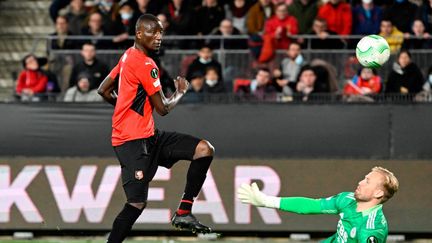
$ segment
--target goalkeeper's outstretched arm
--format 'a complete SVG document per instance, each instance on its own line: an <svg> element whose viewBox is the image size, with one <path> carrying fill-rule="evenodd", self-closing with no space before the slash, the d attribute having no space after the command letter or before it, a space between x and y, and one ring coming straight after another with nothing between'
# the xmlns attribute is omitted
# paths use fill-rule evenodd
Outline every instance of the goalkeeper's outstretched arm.
<svg viewBox="0 0 432 243"><path fill-rule="evenodd" d="M239 198L242 203L249 204L259 207L275 208L280 210L285 211L301 214L318 214L323 213L321 208L321 204L319 199L315 199L303 197L281 197L269 196L261 192L258 187L256 183L252 183L252 185L244 184L239 187L237 193Z"/></svg>

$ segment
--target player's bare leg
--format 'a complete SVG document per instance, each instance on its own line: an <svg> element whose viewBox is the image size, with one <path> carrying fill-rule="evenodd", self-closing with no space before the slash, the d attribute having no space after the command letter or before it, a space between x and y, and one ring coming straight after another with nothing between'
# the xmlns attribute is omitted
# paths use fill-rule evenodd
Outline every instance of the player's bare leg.
<svg viewBox="0 0 432 243"><path fill-rule="evenodd" d="M195 233L211 233L211 228L200 223L192 213L192 207L194 199L198 194L201 189L206 177L206 174L214 155L214 147L207 141L201 140L197 146L187 174L187 179L184 193L178 209L171 219L172 225L178 229L183 229L190 230Z"/></svg>

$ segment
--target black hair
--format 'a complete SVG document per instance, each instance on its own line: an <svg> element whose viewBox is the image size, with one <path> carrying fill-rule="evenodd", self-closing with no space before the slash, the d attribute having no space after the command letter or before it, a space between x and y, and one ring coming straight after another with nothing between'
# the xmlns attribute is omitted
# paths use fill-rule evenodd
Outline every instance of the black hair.
<svg viewBox="0 0 432 243"><path fill-rule="evenodd" d="M135 26L135 30L138 31L140 26L145 22L150 21L157 22L160 20L157 17L151 14L142 14L138 19Z"/></svg>
<svg viewBox="0 0 432 243"><path fill-rule="evenodd" d="M26 68L26 60L31 57L34 57L37 61L38 59L34 54L30 53L23 57L22 62L23 68ZM39 62L38 63L39 65Z"/></svg>
<svg viewBox="0 0 432 243"><path fill-rule="evenodd" d="M412 56L408 49L402 49L398 52L397 57L398 59L402 53L406 53L409 57L411 60L412 58Z"/></svg>

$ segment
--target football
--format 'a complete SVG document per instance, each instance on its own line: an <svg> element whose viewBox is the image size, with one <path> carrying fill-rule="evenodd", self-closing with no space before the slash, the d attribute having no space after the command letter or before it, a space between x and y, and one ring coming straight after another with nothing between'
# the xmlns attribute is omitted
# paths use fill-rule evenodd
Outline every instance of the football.
<svg viewBox="0 0 432 243"><path fill-rule="evenodd" d="M358 43L356 47L356 56L360 64L365 67L372 68L378 68L382 66L389 59L390 53L390 48L386 40L382 37L378 35L369 35L362 38Z"/></svg>

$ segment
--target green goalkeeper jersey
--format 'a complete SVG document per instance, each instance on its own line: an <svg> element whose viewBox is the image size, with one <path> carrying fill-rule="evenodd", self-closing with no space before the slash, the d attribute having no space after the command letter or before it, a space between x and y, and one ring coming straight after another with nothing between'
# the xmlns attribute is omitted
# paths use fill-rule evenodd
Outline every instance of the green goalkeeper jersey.
<svg viewBox="0 0 432 243"><path fill-rule="evenodd" d="M339 194L328 198L314 199L299 197L282 197L279 209L286 211L302 214L339 214L340 218L337 225L337 232L332 236L321 242L329 243L330 242L346 242L350 243L354 242L369 243L382 243L386 242L388 231L387 223L383 213L381 204L367 210L361 212L357 212L357 203L352 192L343 192Z"/></svg>

